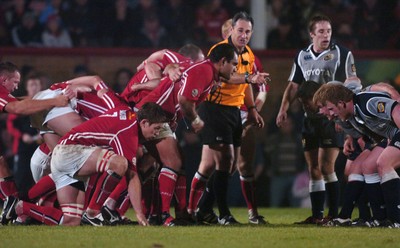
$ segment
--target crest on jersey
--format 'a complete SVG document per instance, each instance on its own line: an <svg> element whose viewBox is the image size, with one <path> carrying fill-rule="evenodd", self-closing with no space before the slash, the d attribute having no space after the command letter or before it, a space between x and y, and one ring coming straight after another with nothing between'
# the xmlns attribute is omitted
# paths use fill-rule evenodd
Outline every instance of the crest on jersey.
<svg viewBox="0 0 400 248"><path fill-rule="evenodd" d="M328 61L333 59L334 57L334 55L332 54L328 54L324 57L324 61Z"/></svg>
<svg viewBox="0 0 400 248"><path fill-rule="evenodd" d="M135 117L135 113L129 111L128 114L128 119L131 120Z"/></svg>
<svg viewBox="0 0 400 248"><path fill-rule="evenodd" d="M385 103L383 102L378 102L377 107L377 112L380 113L384 113L385 111Z"/></svg>
<svg viewBox="0 0 400 248"><path fill-rule="evenodd" d="M200 92L196 89L193 89L191 93L192 97L197 97L199 93Z"/></svg>
<svg viewBox="0 0 400 248"><path fill-rule="evenodd" d="M352 72L356 72L356 69L355 64L352 64L351 66L351 70Z"/></svg>

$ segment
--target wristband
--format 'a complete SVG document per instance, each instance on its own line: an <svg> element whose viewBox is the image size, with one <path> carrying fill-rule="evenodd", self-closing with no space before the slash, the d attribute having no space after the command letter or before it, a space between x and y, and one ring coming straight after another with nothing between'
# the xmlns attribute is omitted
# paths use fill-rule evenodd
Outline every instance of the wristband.
<svg viewBox="0 0 400 248"><path fill-rule="evenodd" d="M249 84L252 82L248 80L250 79L249 78L250 74L247 72L245 72L245 77L244 75L245 81L245 83Z"/></svg>
<svg viewBox="0 0 400 248"><path fill-rule="evenodd" d="M247 106L248 111L249 111L254 108L257 112L257 109L255 105L253 105L248 107Z"/></svg>
<svg viewBox="0 0 400 248"><path fill-rule="evenodd" d="M192 121L192 125L196 125L200 123L201 121L200 117L197 115L195 119Z"/></svg>

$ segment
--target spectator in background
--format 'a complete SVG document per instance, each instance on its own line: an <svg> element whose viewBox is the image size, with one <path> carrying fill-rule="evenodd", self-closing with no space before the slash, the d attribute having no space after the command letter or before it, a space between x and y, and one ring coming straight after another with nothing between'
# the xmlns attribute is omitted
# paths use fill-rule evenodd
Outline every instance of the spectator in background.
<svg viewBox="0 0 400 248"><path fill-rule="evenodd" d="M267 47L273 49L283 49L300 48L302 44L299 40L298 37L299 37L299 33L296 28L294 30L293 25L287 17L281 17L279 20L278 26L270 31L268 35L267 43Z"/></svg>
<svg viewBox="0 0 400 248"><path fill-rule="evenodd" d="M38 25L36 16L31 12L26 12L23 17L22 22L21 24L17 26L12 29L12 38L13 44L17 47L39 47L43 46L41 38L42 28Z"/></svg>
<svg viewBox="0 0 400 248"><path fill-rule="evenodd" d="M65 11L65 24L71 36L73 43L73 47L83 47L94 44L94 40L98 34L96 32L97 24L96 20L96 16L91 5L89 0L71 0L71 7Z"/></svg>
<svg viewBox="0 0 400 248"><path fill-rule="evenodd" d="M18 139L16 141L17 146L17 150L16 155L14 161L14 174L15 180L19 193L20 198L24 199L27 195L28 191L34 184L34 182L30 168L30 161L33 154L37 147L42 141L39 131L35 129L30 126L30 117L12 114L9 114L9 118L10 122L8 128L14 133L18 135L13 137ZM33 76L28 78L26 82L26 91L28 97L32 97L42 89L40 78L37 76Z"/></svg>
<svg viewBox="0 0 400 248"><path fill-rule="evenodd" d="M350 49L357 49L358 43L353 30L354 20L355 6L344 1L340 0L330 0L325 2L318 6L318 11L319 11L329 17L332 21L332 25L333 35L339 43L345 46Z"/></svg>
<svg viewBox="0 0 400 248"><path fill-rule="evenodd" d="M68 48L72 47L72 41L69 32L62 26L60 17L58 15L54 14L54 15L49 15L46 23L46 27L42 34L42 38L43 44L46 47L63 47Z"/></svg>
<svg viewBox="0 0 400 248"><path fill-rule="evenodd" d="M132 27L135 25L134 20L135 18L133 10L128 6L128 0L116 0L114 4L111 7L109 11L107 11L104 17L106 25L102 25L102 30L107 40L110 40L105 44L111 45L117 47L128 46L132 46L135 36L133 35L137 32L132 32Z"/></svg>
<svg viewBox="0 0 400 248"><path fill-rule="evenodd" d="M278 27L280 17L283 15L287 15L287 13L284 13L284 6L287 2L284 0L269 0L266 6L266 33L268 34L274 29Z"/></svg>
<svg viewBox="0 0 400 248"><path fill-rule="evenodd" d="M10 43L10 38L8 30L5 22L3 18L2 19L4 13L3 13L0 5L0 46L8 46Z"/></svg>
<svg viewBox="0 0 400 248"><path fill-rule="evenodd" d="M27 6L25 2L25 0L13 0L9 7L8 8L5 4L6 9L4 11L4 17L7 27L10 29L21 24L22 24L23 15L27 12Z"/></svg>
<svg viewBox="0 0 400 248"><path fill-rule="evenodd" d="M250 13L250 0L224 0L224 4L223 5L227 10L230 17L233 17L236 13L244 11L244 12L249 13Z"/></svg>
<svg viewBox="0 0 400 248"><path fill-rule="evenodd" d="M116 72L115 76L114 83L112 86L113 91L120 94L124 90L127 85L129 81L132 77L133 76L133 72L129 69L127 68L121 68Z"/></svg>
<svg viewBox="0 0 400 248"><path fill-rule="evenodd" d="M156 14L150 14L145 16L144 23L143 27L138 34L138 36L135 40L134 45L135 47L154 48L177 47L177 44L174 44L171 37L166 29L162 26L158 17Z"/></svg>
<svg viewBox="0 0 400 248"><path fill-rule="evenodd" d="M132 30L141 30L144 26L144 21L146 16L152 15L158 15L158 7L156 1L157 0L139 0L135 8L134 6L133 12L133 16L134 18L133 23Z"/></svg>
<svg viewBox="0 0 400 248"><path fill-rule="evenodd" d="M358 41L356 37L354 36L354 32L352 27L353 26L347 23L342 23L338 25L336 35L336 39L338 43L342 44L348 48L352 50L358 48Z"/></svg>
<svg viewBox="0 0 400 248"><path fill-rule="evenodd" d="M309 20L318 13L317 5L316 1L310 0L301 0L297 1L294 1L292 14L294 16L291 20L292 24L294 24L293 28L297 30L299 30L300 34L299 39L302 43L304 47L305 46L309 45L310 39L310 37L308 31L307 33Z"/></svg>
<svg viewBox="0 0 400 248"><path fill-rule="evenodd" d="M305 168L305 160L302 151L301 134L297 133L294 127L294 121L292 117L288 117L287 122L279 128L279 132L271 134L267 137L265 149L267 157L267 166L270 173L270 207L283 207L296 206L295 200L292 194L292 188L296 175Z"/></svg>
<svg viewBox="0 0 400 248"><path fill-rule="evenodd" d="M42 14L46 7L46 1L44 0L32 0L30 1L25 1L29 3L28 4L29 10L33 12L34 14L38 19L38 23L42 24L39 22L39 18Z"/></svg>
<svg viewBox="0 0 400 248"><path fill-rule="evenodd" d="M209 44L213 44L221 40L220 36L221 28L225 21L229 19L229 15L226 9L221 6L221 0L208 0L196 10L196 26L204 30L208 37L207 41Z"/></svg>
<svg viewBox="0 0 400 248"><path fill-rule="evenodd" d="M49 17L49 16L57 14L55 15L59 15L62 20L65 13L66 7L68 4L64 2L63 4L63 0L48 0L44 8L39 17L39 23L42 23L40 24L45 25Z"/></svg>
<svg viewBox="0 0 400 248"><path fill-rule="evenodd" d="M341 24L345 23L349 25L353 25L354 19L354 11L355 9L353 5L349 5L347 1L339 0L330 0L328 1L321 1L321 4L317 7L318 11L329 17L332 21L332 23L333 35L336 37L337 32L340 25Z"/></svg>
<svg viewBox="0 0 400 248"><path fill-rule="evenodd" d="M182 0L168 0L160 9L160 20L173 38L175 43L180 47L188 43L188 39L192 36L191 32L186 32L194 27L194 9L189 6L186 1ZM198 43L194 43L198 45Z"/></svg>
<svg viewBox="0 0 400 248"><path fill-rule="evenodd" d="M397 0L394 6L394 7L391 11L393 18L392 22L389 25L389 34L387 45L386 47L390 49L400 49L400 32L398 32L400 29L400 0Z"/></svg>
<svg viewBox="0 0 400 248"><path fill-rule="evenodd" d="M384 11L384 7L382 3L375 0L361 0L355 13L355 18L354 29L358 38L358 44L360 49L382 49L385 43L381 41L387 36L385 27L382 24L383 19L383 15L386 15Z"/></svg>

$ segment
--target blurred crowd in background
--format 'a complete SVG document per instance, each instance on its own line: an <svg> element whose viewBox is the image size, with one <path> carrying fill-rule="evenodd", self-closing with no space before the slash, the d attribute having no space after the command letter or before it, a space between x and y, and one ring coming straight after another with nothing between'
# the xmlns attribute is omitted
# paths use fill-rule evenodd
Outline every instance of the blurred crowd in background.
<svg viewBox="0 0 400 248"><path fill-rule="evenodd" d="M139 47L153 48L178 47L190 42L202 47L208 47L221 39L220 28L224 22L240 10L250 13L250 0L88 0L1 0L0 5L0 46L33 47ZM333 20L333 36L337 41L351 49L389 49L400 48L400 0L395 0L266 0L265 14L267 22L263 24L257 23L255 25L264 25L266 29L266 49L291 49L302 48L310 43L307 28L308 19L316 13L323 13Z"/></svg>
<svg viewBox="0 0 400 248"><path fill-rule="evenodd" d="M207 50L213 44L221 40L221 25L239 11L250 12L250 0L54 0L0 0L0 47L64 47L123 47L161 49L166 48L177 48L187 43L193 43ZM267 20L266 24L255 23L255 25L266 25L266 49L300 49L306 47L310 42L307 26L308 19L315 14L322 13L330 17L333 25L333 39L352 50L357 49L400 49L400 0L266 0L265 16ZM305 207L310 206L308 187L309 180L301 146L301 122L303 112L299 104L292 104L288 124L281 128L277 128L273 119L265 128L265 137L259 141L255 165L260 205L276 207L286 206ZM0 149L14 167L14 172L18 173L18 167L28 160L41 139L26 139L27 135L34 137L38 134L24 125L27 120L4 114L0 116L0 126L1 136ZM201 143L198 136L186 128L185 123L181 123L177 133L185 154L191 154L185 161L188 179L195 173L201 156ZM112 87L117 92L121 92L134 73L132 69L120 68L115 74ZM240 189L238 173L232 177L230 191L230 205L245 205ZM54 82L44 74L29 66L20 65L23 80L39 73L42 83L42 90ZM85 65L77 65L69 78L93 74ZM14 95L23 97L28 94L23 81L20 88ZM276 112L267 105L268 111Z"/></svg>

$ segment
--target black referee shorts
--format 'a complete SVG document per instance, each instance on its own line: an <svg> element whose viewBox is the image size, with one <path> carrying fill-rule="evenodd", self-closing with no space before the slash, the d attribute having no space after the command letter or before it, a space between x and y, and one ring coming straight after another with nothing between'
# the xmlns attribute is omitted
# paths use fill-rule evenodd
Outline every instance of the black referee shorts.
<svg viewBox="0 0 400 248"><path fill-rule="evenodd" d="M198 110L198 113L200 117L205 123L204 127L200 133L203 143L207 145L218 144L233 144L235 148L241 146L241 138L243 129L241 119L240 112L239 108L230 106L226 106L205 101L206 102L201 103Z"/></svg>

